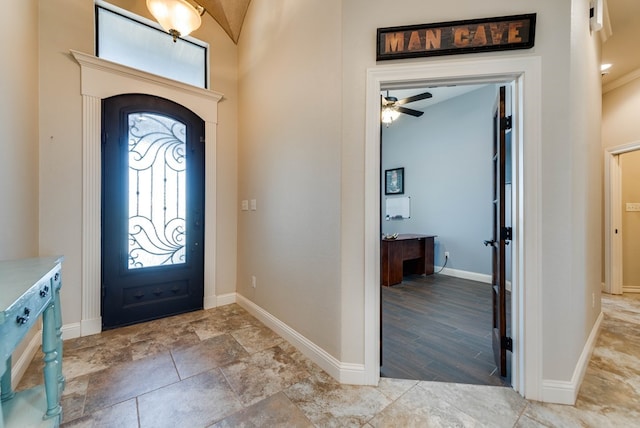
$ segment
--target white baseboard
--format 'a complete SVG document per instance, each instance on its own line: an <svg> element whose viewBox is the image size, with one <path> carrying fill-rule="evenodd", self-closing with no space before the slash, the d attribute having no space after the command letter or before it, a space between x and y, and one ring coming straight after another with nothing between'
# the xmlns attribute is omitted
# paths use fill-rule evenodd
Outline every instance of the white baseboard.
<svg viewBox="0 0 640 428"><path fill-rule="evenodd" d="M237 299L237 295L234 291L233 293L229 293L216 296L216 306L222 306L231 304L236 303Z"/></svg>
<svg viewBox="0 0 640 428"><path fill-rule="evenodd" d="M63 341L66 340L80 337L81 333L81 323L77 322L79 323L72 323L64 325L63 325L61 329L62 333L62 337Z"/></svg>
<svg viewBox="0 0 640 428"><path fill-rule="evenodd" d="M289 326L253 302L241 295L237 293L237 303L262 322L281 336L329 374L341 383L346 384L364 385L366 380L364 364L343 363Z"/></svg>
<svg viewBox="0 0 640 428"><path fill-rule="evenodd" d="M42 340L42 330L39 330L32 338L25 349L17 360L18 361L12 361L11 381L13 390L15 389L25 373L40 347Z"/></svg>
<svg viewBox="0 0 640 428"><path fill-rule="evenodd" d="M80 336L87 336L100 333L102 330L102 326L101 317L97 317L99 318L81 320L80 325Z"/></svg>
<svg viewBox="0 0 640 428"><path fill-rule="evenodd" d="M640 293L640 286L623 286L623 293Z"/></svg>
<svg viewBox="0 0 640 428"><path fill-rule="evenodd" d="M204 309L210 309L234 303L236 302L236 294L234 291L233 293L229 293L221 295L217 295L205 297L203 304Z"/></svg>
<svg viewBox="0 0 640 428"><path fill-rule="evenodd" d="M211 309L217 307L217 296L213 295L211 296L205 296L203 302L203 309L208 310L206 309Z"/></svg>
<svg viewBox="0 0 640 428"><path fill-rule="evenodd" d="M471 280L484 283L491 284L492 280L492 276L487 274L483 274L472 272L455 269L445 267L440 273L440 274L453 277ZM435 267L434 271L438 272L442 267Z"/></svg>
<svg viewBox="0 0 640 428"><path fill-rule="evenodd" d="M455 269L447 268L442 269L442 267L435 266L433 270L437 272L441 269L443 270L438 274L454 277L471 280L483 283L490 284L492 283L492 276L487 274L483 274ZM511 281L505 281L505 286L507 291L512 292L512 285Z"/></svg>
<svg viewBox="0 0 640 428"><path fill-rule="evenodd" d="M543 380L542 389L542 401L552 403L574 405L581 385L585 375L600 329L603 318L603 313L601 312L596 321L586 342L582 352L575 368L571 381Z"/></svg>

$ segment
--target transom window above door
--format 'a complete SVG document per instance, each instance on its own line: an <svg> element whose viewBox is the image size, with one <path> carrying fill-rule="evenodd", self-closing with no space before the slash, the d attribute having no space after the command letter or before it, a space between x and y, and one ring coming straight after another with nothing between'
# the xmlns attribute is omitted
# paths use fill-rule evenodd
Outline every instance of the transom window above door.
<svg viewBox="0 0 640 428"><path fill-rule="evenodd" d="M184 38L179 38L174 42L172 36L165 32L154 22L102 1L97 0L95 4L96 12L96 56L114 62L198 87L208 88L208 44L190 37Z"/></svg>

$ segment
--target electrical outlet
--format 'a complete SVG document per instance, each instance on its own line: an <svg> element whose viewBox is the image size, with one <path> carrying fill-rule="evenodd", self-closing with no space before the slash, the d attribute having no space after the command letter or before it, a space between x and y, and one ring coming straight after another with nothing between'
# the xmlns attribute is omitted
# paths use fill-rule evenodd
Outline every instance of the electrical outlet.
<svg viewBox="0 0 640 428"><path fill-rule="evenodd" d="M444 255L447 260L450 256L450 254L447 250L444 254Z"/></svg>
<svg viewBox="0 0 640 428"><path fill-rule="evenodd" d="M256 289L256 277L254 276L251 277L251 282L252 288Z"/></svg>

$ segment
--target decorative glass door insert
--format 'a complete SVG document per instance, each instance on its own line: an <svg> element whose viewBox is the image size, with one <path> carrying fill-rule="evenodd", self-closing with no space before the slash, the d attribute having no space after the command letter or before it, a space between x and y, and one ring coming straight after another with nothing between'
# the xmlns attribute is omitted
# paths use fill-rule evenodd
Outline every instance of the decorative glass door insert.
<svg viewBox="0 0 640 428"><path fill-rule="evenodd" d="M129 207L128 229L129 237L128 253L129 257L128 269L134 269L181 264L186 262L185 239L187 233L185 220L186 192L186 124L169 117L145 112L128 114L129 133L128 137Z"/></svg>

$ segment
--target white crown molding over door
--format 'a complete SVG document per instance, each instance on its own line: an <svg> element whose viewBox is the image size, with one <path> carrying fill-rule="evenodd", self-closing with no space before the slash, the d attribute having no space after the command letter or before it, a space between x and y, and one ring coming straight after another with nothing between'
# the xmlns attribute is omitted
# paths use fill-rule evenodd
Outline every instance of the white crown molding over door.
<svg viewBox="0 0 640 428"><path fill-rule="evenodd" d="M541 185L541 87L541 58L534 56L506 56L496 58L456 60L425 63L382 65L367 69L365 151L365 305L364 321L365 331L365 384L377 384L379 379L380 311L380 246L379 242L380 202L379 192L380 182L380 89L396 85L435 86L451 84L495 83L514 82L513 163L514 178L512 212L514 218L512 296L513 307L512 330L515 342L512 363L512 387L527 399L543 400L545 395L542 370L541 226L542 217L539 197Z"/></svg>
<svg viewBox="0 0 640 428"><path fill-rule="evenodd" d="M84 336L98 333L102 330L101 313L101 117L102 100L112 96L130 93L143 93L168 99L187 107L205 121L205 138L207 146L205 153L205 189L206 195L205 224L215 224L216 202L215 194L216 184L216 145L217 105L223 95L213 91L188 85L98 58L94 56L72 50L71 54L80 65L81 69L82 120L83 124L82 138L83 162L82 262L82 311L79 335ZM215 227L206 227L205 234L204 308L217 306L215 291L215 260L216 252Z"/></svg>

